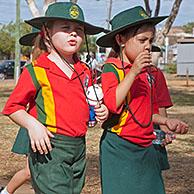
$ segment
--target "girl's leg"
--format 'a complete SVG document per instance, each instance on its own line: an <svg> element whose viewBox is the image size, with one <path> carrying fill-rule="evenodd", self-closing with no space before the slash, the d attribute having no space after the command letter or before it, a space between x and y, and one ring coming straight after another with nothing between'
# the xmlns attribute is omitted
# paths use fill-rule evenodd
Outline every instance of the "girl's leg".
<svg viewBox="0 0 194 194"><path fill-rule="evenodd" d="M16 190L28 180L31 178L28 162L28 156L26 159L26 167L18 171L12 178L7 185L6 188L9 194L13 194Z"/></svg>

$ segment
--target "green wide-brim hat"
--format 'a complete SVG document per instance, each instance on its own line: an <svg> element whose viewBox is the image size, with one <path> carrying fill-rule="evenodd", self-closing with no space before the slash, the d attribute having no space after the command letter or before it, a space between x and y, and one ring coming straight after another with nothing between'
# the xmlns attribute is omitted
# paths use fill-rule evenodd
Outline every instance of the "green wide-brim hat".
<svg viewBox="0 0 194 194"><path fill-rule="evenodd" d="M99 38L96 43L100 46L103 47L112 47L115 41L115 35L119 33L120 33L128 28L139 25L142 25L148 23L155 25L159 23L168 17L168 16L149 17L143 7L139 6L137 6L132 8L121 12L113 17L113 18L110 22L112 29L112 30L105 35Z"/></svg>
<svg viewBox="0 0 194 194"><path fill-rule="evenodd" d="M34 41L36 37L40 32L40 30L36 28L32 27L32 32L25 35L20 38L19 41L20 44L26 46L33 46L34 45Z"/></svg>
<svg viewBox="0 0 194 194"><path fill-rule="evenodd" d="M62 20L66 20L74 22L76 22L83 25L85 30L85 33L89 35L92 35L97 34L101 32L104 32L105 29L104 28L95 26L85 22L84 15L82 10L78 5L71 2L58 2L49 5L47 10L45 14L45 16L34 18L30 20L26 20L25 22L39 29L41 29L44 23L45 24L47 22L61 19Z"/></svg>

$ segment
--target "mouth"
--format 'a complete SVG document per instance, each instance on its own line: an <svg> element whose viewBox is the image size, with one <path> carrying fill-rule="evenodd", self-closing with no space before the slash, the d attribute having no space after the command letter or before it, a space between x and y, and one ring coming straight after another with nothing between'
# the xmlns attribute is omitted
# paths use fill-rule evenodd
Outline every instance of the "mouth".
<svg viewBox="0 0 194 194"><path fill-rule="evenodd" d="M76 40L70 40L67 42L71 45L69 46L74 46L78 43L77 42Z"/></svg>

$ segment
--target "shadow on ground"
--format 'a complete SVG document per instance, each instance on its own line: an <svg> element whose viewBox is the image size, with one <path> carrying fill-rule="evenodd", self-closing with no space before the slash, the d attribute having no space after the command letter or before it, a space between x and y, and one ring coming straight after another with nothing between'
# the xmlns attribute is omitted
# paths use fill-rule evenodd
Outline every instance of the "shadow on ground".
<svg viewBox="0 0 194 194"><path fill-rule="evenodd" d="M194 91L190 91L177 89L172 89L171 87L170 91L170 95L171 93L172 100L174 104L174 105L183 106L194 106Z"/></svg>

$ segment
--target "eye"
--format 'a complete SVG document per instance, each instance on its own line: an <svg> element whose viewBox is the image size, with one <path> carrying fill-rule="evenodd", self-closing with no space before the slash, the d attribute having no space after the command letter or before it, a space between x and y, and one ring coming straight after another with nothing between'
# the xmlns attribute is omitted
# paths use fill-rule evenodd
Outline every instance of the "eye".
<svg viewBox="0 0 194 194"><path fill-rule="evenodd" d="M139 39L140 44L141 43L143 43L147 40L145 39Z"/></svg>
<svg viewBox="0 0 194 194"><path fill-rule="evenodd" d="M70 29L70 26L66 25L67 26L63 26L62 29L66 29L64 30Z"/></svg>
<svg viewBox="0 0 194 194"><path fill-rule="evenodd" d="M153 39L149 39L151 40L149 41L151 45L154 41L154 37Z"/></svg>
<svg viewBox="0 0 194 194"><path fill-rule="evenodd" d="M77 27L77 31L82 32L84 32L84 28L82 27Z"/></svg>

